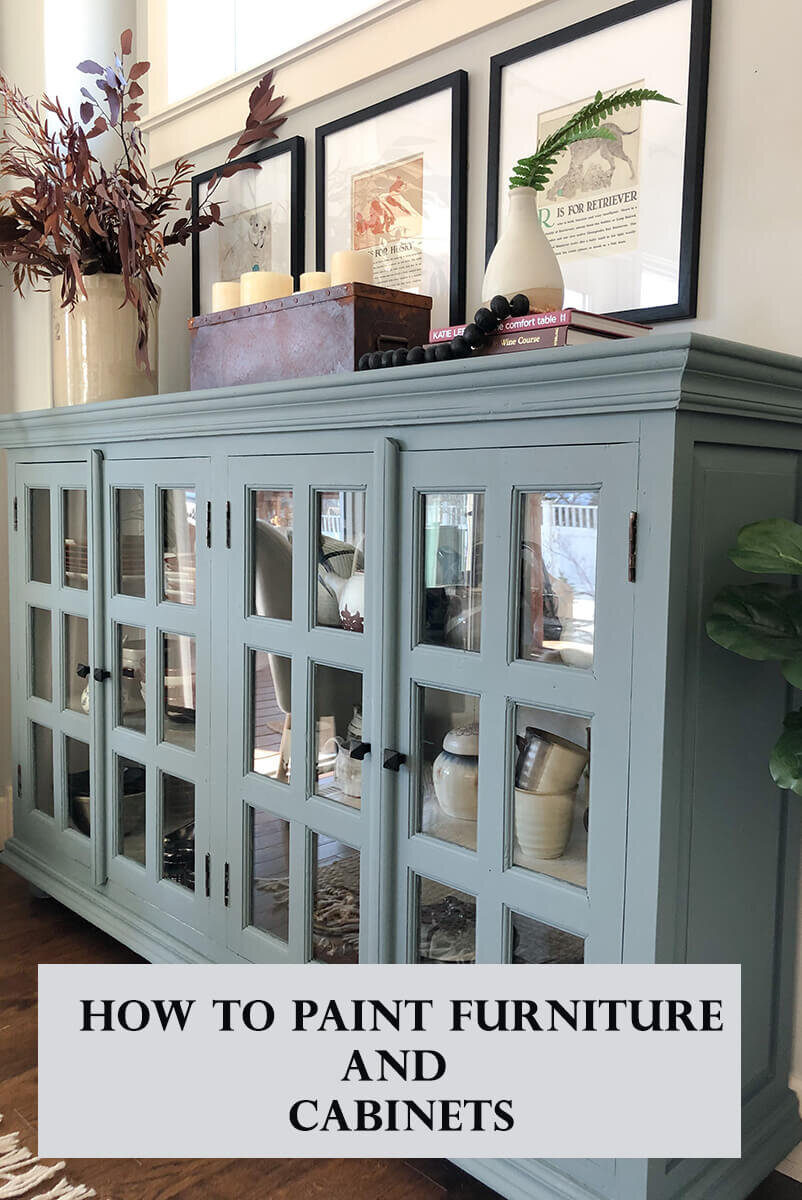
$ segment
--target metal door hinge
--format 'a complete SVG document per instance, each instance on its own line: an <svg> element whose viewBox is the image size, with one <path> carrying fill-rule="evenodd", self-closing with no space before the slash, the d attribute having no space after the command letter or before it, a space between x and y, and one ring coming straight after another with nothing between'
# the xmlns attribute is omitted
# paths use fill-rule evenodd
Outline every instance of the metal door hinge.
<svg viewBox="0 0 802 1200"><path fill-rule="evenodd" d="M17 795L20 800L22 797L22 769L21 764L17 764Z"/></svg>
<svg viewBox="0 0 802 1200"><path fill-rule="evenodd" d="M206 544L207 548L211 548L212 542L212 506L211 501L207 501L206 508Z"/></svg>
<svg viewBox="0 0 802 1200"><path fill-rule="evenodd" d="M226 547L230 549L231 547L231 504L230 500L226 502Z"/></svg>
<svg viewBox="0 0 802 1200"><path fill-rule="evenodd" d="M205 896L210 898L211 882L211 860L210 853L207 852L205 856Z"/></svg>
<svg viewBox="0 0 802 1200"><path fill-rule="evenodd" d="M13 529L15 532L18 531L19 523L18 500L16 496L13 499Z"/></svg>
<svg viewBox="0 0 802 1200"><path fill-rule="evenodd" d="M224 903L227 908L230 902L230 870L229 863L226 861L224 871Z"/></svg>
<svg viewBox="0 0 802 1200"><path fill-rule="evenodd" d="M635 582L636 578L637 558L637 543L638 515L636 511L631 511L629 517L629 537L628 560L628 582Z"/></svg>

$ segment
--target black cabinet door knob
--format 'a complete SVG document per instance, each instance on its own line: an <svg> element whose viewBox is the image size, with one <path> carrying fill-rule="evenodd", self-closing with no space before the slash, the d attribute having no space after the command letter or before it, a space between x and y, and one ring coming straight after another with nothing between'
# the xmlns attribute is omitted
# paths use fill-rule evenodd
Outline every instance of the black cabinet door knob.
<svg viewBox="0 0 802 1200"><path fill-rule="evenodd" d="M384 769L398 772L401 765L406 762L406 755L395 750L385 749L383 757L383 765Z"/></svg>
<svg viewBox="0 0 802 1200"><path fill-rule="evenodd" d="M94 668L93 677L96 682L102 683L110 677L110 672L102 668Z"/></svg>
<svg viewBox="0 0 802 1200"><path fill-rule="evenodd" d="M367 754L371 752L371 744L365 742L359 741L352 746L350 752L350 758L357 760L363 760Z"/></svg>
<svg viewBox="0 0 802 1200"><path fill-rule="evenodd" d="M79 677L86 678L90 673L91 668L88 664L78 663L76 667L76 673Z"/></svg>

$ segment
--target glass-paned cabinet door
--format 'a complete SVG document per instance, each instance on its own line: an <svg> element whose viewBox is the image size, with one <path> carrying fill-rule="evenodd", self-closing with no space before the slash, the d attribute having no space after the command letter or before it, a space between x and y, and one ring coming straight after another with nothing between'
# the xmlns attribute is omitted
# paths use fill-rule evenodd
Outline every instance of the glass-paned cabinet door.
<svg viewBox="0 0 802 1200"><path fill-rule="evenodd" d="M41 848L75 878L88 879L92 864L93 811L97 800L92 769L93 737L90 710L92 691L92 621L89 590L94 567L87 515L89 506L89 469L86 461L17 465L14 476L18 526L10 544L11 576L16 582L12 606L12 669L17 682L13 720L14 755L19 771L14 827L29 845Z"/></svg>
<svg viewBox="0 0 802 1200"><path fill-rule="evenodd" d="M108 723L105 774L108 797L109 887L132 893L157 910L155 918L169 931L177 921L199 931L208 927L211 899L211 763L210 759L212 707L210 663L212 597L211 592L211 475L209 459L144 459L108 460L105 470L106 508L106 568L109 593L106 603L106 645L111 677L106 696ZM216 528L225 528L222 512Z"/></svg>
<svg viewBox="0 0 802 1200"><path fill-rule="evenodd" d="M406 760L397 775L397 884L393 958L420 963L616 961L621 955L633 592L628 576L629 519L636 497L636 447L623 446L506 448L401 454L399 559L400 611L396 747Z"/></svg>
<svg viewBox="0 0 802 1200"><path fill-rule="evenodd" d="M229 573L229 713L231 753L229 771L229 841L232 846L228 938L231 949L255 961L359 962L376 955L376 929L370 924L371 906L361 901L375 865L370 848L380 781L374 744L381 669L378 641L381 568L374 453L337 452L333 447L328 453L297 456L234 457L229 460L229 493L231 497L231 561Z"/></svg>

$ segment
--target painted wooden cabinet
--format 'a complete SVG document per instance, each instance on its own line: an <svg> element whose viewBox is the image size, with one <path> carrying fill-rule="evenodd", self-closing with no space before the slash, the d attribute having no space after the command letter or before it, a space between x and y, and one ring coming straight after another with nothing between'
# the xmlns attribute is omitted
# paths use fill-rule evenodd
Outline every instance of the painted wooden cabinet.
<svg viewBox="0 0 802 1200"><path fill-rule="evenodd" d="M704 619L717 587L738 576L725 555L741 525L764 516L798 517L802 361L683 333L580 348L1 417L0 440L9 450L15 832L1 860L153 961L739 962L743 964L743 1159L732 1162L473 1160L462 1165L506 1196L654 1200L744 1197L801 1137L795 1099L788 1088L799 839L798 801L775 790L765 764L788 700L777 671L727 655L704 637Z"/></svg>

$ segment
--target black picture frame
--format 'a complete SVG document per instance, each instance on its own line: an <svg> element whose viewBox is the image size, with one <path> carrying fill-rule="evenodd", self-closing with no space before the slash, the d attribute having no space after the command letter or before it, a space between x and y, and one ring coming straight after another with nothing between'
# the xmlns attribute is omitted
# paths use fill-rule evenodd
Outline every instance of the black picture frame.
<svg viewBox="0 0 802 1200"><path fill-rule="evenodd" d="M248 161L263 162L285 154L290 155L290 272L293 276L295 289L299 286L300 275L304 270L305 240L305 139L301 136L294 136L270 145L247 155ZM192 272L192 316L200 316L200 233L194 232L191 238ZM191 209L192 221L196 219L200 201L200 188L222 169L222 164L191 177Z"/></svg>
<svg viewBox="0 0 802 1200"><path fill-rule="evenodd" d="M450 240L449 321L456 324L464 319L466 295L468 114L468 73L460 69L427 83L334 120L315 129L315 221L316 270L325 271L326 257L325 231L326 169L326 139L332 134L395 110L445 90L451 89L451 141Z"/></svg>
<svg viewBox="0 0 802 1200"><path fill-rule="evenodd" d="M680 234L678 296L676 303L614 312L607 315L647 324L696 317L704 155L712 0L691 0L688 88ZM632 0L626 4L500 53L491 58L486 216L486 262L490 256L498 238L501 121L502 117L502 76L505 67L673 4L679 0Z"/></svg>

